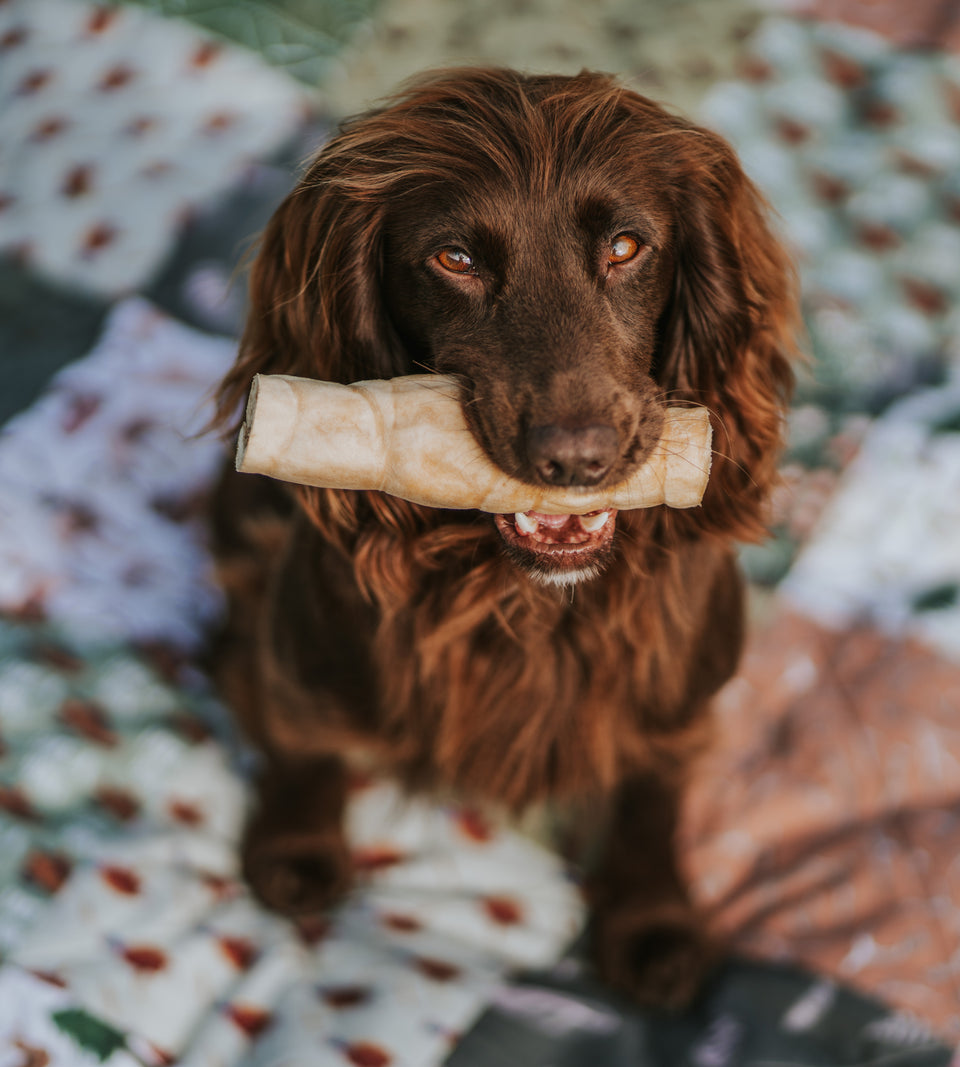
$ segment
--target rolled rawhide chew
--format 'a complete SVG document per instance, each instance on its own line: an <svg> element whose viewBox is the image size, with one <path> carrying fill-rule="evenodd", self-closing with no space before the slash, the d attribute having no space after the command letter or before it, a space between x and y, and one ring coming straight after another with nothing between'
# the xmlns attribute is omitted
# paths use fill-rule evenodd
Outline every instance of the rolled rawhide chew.
<svg viewBox="0 0 960 1067"><path fill-rule="evenodd" d="M316 487L382 491L425 506L449 509L472 509L501 514L534 511L544 514L582 514L605 509L627 510L665 504L678 509L699 505L705 490L711 463L711 431L708 412L702 408L667 408L664 433L648 461L624 482L601 488L533 486L505 475L486 455L467 426L459 400L460 388L456 378L440 375L414 375L347 385L283 375L257 375L252 383L236 456L237 470Z"/></svg>

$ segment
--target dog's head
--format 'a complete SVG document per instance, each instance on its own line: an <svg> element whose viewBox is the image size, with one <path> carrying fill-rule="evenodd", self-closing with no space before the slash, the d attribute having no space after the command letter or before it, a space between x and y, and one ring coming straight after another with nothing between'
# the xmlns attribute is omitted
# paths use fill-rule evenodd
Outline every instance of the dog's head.
<svg viewBox="0 0 960 1067"><path fill-rule="evenodd" d="M657 445L667 403L701 403L712 410L718 454L704 507L693 526L732 536L754 536L760 528L759 505L771 480L790 373L787 362L795 316L788 263L764 222L763 205L725 142L600 75L527 77L505 70L460 70L431 75L382 108L348 122L321 152L269 225L253 274L251 316L240 359L222 394L228 406L257 371L290 373L342 381L434 370L462 377L466 420L484 449L505 472L529 483L597 488L626 479ZM597 572L614 550L616 514L581 517L495 516L507 552L530 575L565 584Z"/></svg>

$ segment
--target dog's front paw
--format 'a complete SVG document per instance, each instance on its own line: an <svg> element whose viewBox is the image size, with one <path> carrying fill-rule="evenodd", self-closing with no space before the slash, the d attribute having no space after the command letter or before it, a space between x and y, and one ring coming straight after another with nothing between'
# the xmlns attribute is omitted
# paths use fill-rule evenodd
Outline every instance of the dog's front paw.
<svg viewBox="0 0 960 1067"><path fill-rule="evenodd" d="M260 838L254 833L248 833L243 850L243 874L255 896L269 909L290 917L307 915L328 909L344 895L350 885L351 867L349 855L342 840L338 836L301 834Z"/></svg>
<svg viewBox="0 0 960 1067"><path fill-rule="evenodd" d="M698 916L689 906L678 904L651 909L625 903L607 908L595 915L593 921L593 941L594 955L601 978L640 1006L672 1011L682 1010L692 1002L720 958L718 948L708 937Z"/></svg>

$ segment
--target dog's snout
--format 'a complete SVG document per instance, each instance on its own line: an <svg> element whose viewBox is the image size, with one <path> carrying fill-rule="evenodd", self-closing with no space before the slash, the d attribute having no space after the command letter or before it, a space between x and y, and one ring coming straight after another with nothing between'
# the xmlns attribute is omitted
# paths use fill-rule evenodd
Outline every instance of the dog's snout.
<svg viewBox="0 0 960 1067"><path fill-rule="evenodd" d="M594 485L602 479L617 459L618 451L618 433L612 426L598 425L570 428L559 425L534 425L527 431L527 454L537 474L545 483L559 486Z"/></svg>

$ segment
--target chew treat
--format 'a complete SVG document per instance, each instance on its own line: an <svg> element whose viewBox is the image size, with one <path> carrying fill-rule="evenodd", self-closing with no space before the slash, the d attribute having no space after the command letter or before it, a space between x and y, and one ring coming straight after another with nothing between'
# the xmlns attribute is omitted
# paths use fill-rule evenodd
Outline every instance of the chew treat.
<svg viewBox="0 0 960 1067"><path fill-rule="evenodd" d="M708 413L704 408L668 408L663 436L649 460L625 482L601 488L533 486L507 476L487 457L466 424L458 398L459 386L455 378L439 375L415 375L346 385L283 375L257 375L253 381L238 445L236 464L238 471L263 474L293 483L329 488L379 490L425 506L450 509L475 509L493 513L585 514L602 509L626 510L664 504L680 509L698 505L705 489L711 462L711 431Z"/></svg>

